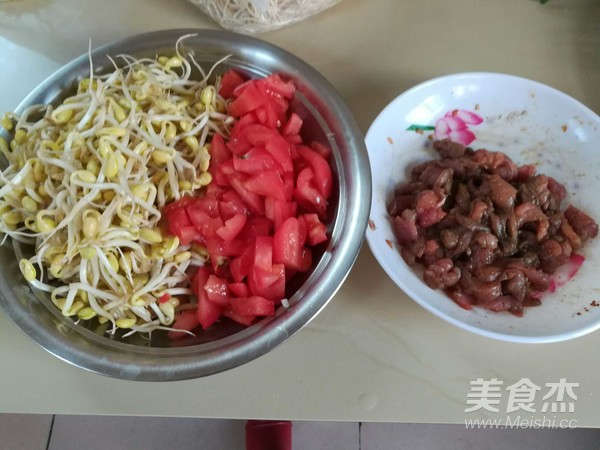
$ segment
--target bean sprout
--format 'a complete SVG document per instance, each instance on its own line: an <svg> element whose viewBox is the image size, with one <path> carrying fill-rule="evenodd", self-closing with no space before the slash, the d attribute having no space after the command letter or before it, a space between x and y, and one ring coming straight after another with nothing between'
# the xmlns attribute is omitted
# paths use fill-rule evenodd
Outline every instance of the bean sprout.
<svg viewBox="0 0 600 450"><path fill-rule="evenodd" d="M111 73L94 77L90 57L90 77L80 80L75 94L67 98L58 106L30 106L19 116L10 113L2 121L3 127L14 132L10 145L0 137L0 149L9 165L0 172L0 232L22 243L35 245L35 255L20 261L21 272L32 287L51 293L51 301L65 314L85 321L97 316L101 323L112 321L112 333L118 328L147 332L169 328L177 311L186 308L177 296L188 297L190 291L186 271L191 266L204 265L203 250L180 244L176 237L166 236L160 228L161 210L167 203L196 192L209 183L210 140L214 133L226 134L233 119L225 113L225 101L203 71L201 81L192 80L192 73L198 65L191 55L182 56L180 42L175 45L175 56L139 60L129 55L118 55ZM170 295L165 303L157 300L165 294Z"/></svg>

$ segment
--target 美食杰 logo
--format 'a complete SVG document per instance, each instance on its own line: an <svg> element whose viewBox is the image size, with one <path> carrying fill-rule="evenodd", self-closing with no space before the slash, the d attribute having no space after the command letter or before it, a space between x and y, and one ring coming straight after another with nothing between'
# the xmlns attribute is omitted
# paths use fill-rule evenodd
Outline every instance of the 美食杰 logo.
<svg viewBox="0 0 600 450"><path fill-rule="evenodd" d="M488 379L478 378L470 382L470 389L467 395L465 413L473 413L477 411L484 411L507 414L506 418L488 419L465 419L466 428L486 428L490 427L503 428L575 428L577 420L564 415L575 412L576 391L579 387L579 382L569 382L566 378L562 378L555 382L548 382L541 386L533 382L528 378L523 378L512 384L505 386L504 381L494 378ZM516 417L513 413L520 413Z"/></svg>

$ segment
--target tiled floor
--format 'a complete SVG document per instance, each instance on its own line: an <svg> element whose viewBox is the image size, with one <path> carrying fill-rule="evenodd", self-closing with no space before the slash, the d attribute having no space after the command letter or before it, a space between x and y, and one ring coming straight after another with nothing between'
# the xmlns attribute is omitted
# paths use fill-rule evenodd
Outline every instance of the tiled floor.
<svg viewBox="0 0 600 450"><path fill-rule="evenodd" d="M155 449L200 450L244 450L244 421L226 420L85 416L61 416L0 414L0 449L5 450L151 450ZM583 429L575 430L465 430L464 426L448 425L313 422L293 422L293 438L294 450L437 450L493 450L497 449L520 450L538 449L551 450L591 450L600 449L600 430Z"/></svg>

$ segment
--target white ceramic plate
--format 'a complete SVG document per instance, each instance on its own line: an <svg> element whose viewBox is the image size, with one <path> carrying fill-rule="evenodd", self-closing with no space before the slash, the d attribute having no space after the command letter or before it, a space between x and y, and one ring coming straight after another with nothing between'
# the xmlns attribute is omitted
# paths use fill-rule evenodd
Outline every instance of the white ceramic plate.
<svg viewBox="0 0 600 450"><path fill-rule="evenodd" d="M580 253L587 259L574 278L552 294L544 294L541 307L526 308L522 319L507 313L494 313L478 308L468 311L459 307L442 292L430 289L422 280L420 272L407 266L400 256L385 206L392 197L395 186L407 179L408 168L420 162L437 157L431 146L430 130L418 132L407 130L411 125L432 126L448 112L457 109L472 111L483 118L483 124L468 126L476 137L470 147L503 151L519 164L536 163L539 172L552 176L565 185L568 192L566 201L583 210L600 221L600 118L592 111L566 94L536 82L508 75L483 73L467 73L442 77L421 84L400 95L383 110L370 127L366 139L373 177L373 194L367 238L370 248L385 271L405 293L434 314L461 328L489 337L514 342L538 343L562 341L580 336L600 328L600 295L600 237L590 241Z"/></svg>

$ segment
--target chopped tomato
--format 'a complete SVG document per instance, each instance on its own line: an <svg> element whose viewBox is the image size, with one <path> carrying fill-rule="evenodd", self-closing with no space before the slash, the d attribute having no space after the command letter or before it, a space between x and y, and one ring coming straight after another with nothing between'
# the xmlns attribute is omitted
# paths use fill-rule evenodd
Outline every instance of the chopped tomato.
<svg viewBox="0 0 600 450"><path fill-rule="evenodd" d="M233 155L241 157L253 147L248 140L246 136L242 134L243 130L241 131L237 130L234 128L231 133L231 137L227 145Z"/></svg>
<svg viewBox="0 0 600 450"><path fill-rule="evenodd" d="M249 273L251 266L253 262L254 254L254 248L248 246L240 255L231 260L229 267L231 274L233 280L239 283L243 281Z"/></svg>
<svg viewBox="0 0 600 450"><path fill-rule="evenodd" d="M223 220L219 217L211 217L205 212L203 210L190 207L187 211L191 221L197 230L204 239L203 240L211 238L215 236L216 232L219 228L223 227Z"/></svg>
<svg viewBox="0 0 600 450"><path fill-rule="evenodd" d="M185 206L173 206L176 202L169 205L171 208L167 210L163 210L162 214L167 220L167 224L170 229L171 233L175 233L177 228L189 226L193 226L186 212Z"/></svg>
<svg viewBox="0 0 600 450"><path fill-rule="evenodd" d="M246 154L239 158L234 158L233 161L234 167L237 171L249 174L257 174L265 171L272 170L283 173L283 169L281 167L273 158L269 152L268 153L264 147L254 147Z"/></svg>
<svg viewBox="0 0 600 450"><path fill-rule="evenodd" d="M285 111L287 108L287 103L285 103L282 108L276 101L267 101L264 105L255 111L259 121L270 128L275 129L280 127L282 123L285 118ZM270 100L276 100L275 98Z"/></svg>
<svg viewBox="0 0 600 450"><path fill-rule="evenodd" d="M235 191L231 190L227 190L222 196L221 200L226 202L235 203L239 209L244 209L242 200L238 194ZM245 210L247 215L248 213L247 209Z"/></svg>
<svg viewBox="0 0 600 450"><path fill-rule="evenodd" d="M207 280L210 275L208 267L200 267L192 281L192 288L198 300L197 317L199 322L203 329L207 329L211 325L218 320L221 314L221 307L209 301L207 294L204 289Z"/></svg>
<svg viewBox="0 0 600 450"><path fill-rule="evenodd" d="M231 308L235 313L245 316L273 316L275 313L274 302L259 296L254 296L247 298L232 298L230 302Z"/></svg>
<svg viewBox="0 0 600 450"><path fill-rule="evenodd" d="M257 236L255 241L254 260L253 266L266 271L270 271L272 267L273 255L273 238L268 236Z"/></svg>
<svg viewBox="0 0 600 450"><path fill-rule="evenodd" d="M239 97L248 86L252 84L256 84L256 80L250 79L239 85L234 89L233 93L233 97ZM245 114L242 118L246 116Z"/></svg>
<svg viewBox="0 0 600 450"><path fill-rule="evenodd" d="M307 235L308 230L306 221L302 216L298 216L297 219L298 219L299 233L300 238L302 245L306 245Z"/></svg>
<svg viewBox="0 0 600 450"><path fill-rule="evenodd" d="M306 223L307 229L307 242L309 246L314 246L327 240L327 228L319 219L318 215L314 214L305 214L298 218L302 220Z"/></svg>
<svg viewBox="0 0 600 450"><path fill-rule="evenodd" d="M287 99L276 93L272 92L270 95L271 104L275 111L280 112L282 115L281 120L282 118L282 124L286 119L287 111L289 108L289 103Z"/></svg>
<svg viewBox="0 0 600 450"><path fill-rule="evenodd" d="M253 192L249 191L242 180L241 175L233 175L229 177L229 179L231 185L235 191L246 205L251 209L253 213L260 215L264 215L264 202L259 195Z"/></svg>
<svg viewBox="0 0 600 450"><path fill-rule="evenodd" d="M296 145L301 144L302 144L302 137L298 134L291 134L289 135L285 135L284 137L288 143Z"/></svg>
<svg viewBox="0 0 600 450"><path fill-rule="evenodd" d="M172 298L170 294L166 293L164 293L164 294L160 296L158 300L160 304L161 303L166 303Z"/></svg>
<svg viewBox="0 0 600 450"><path fill-rule="evenodd" d="M207 250L210 255L225 256L227 257L240 255L246 247L246 243L240 239L236 239L231 241L226 241L222 239L217 236L206 240L206 246Z"/></svg>
<svg viewBox="0 0 600 450"><path fill-rule="evenodd" d="M273 128L267 123L268 119L267 113L266 108L265 110L266 103L265 106L261 106L253 112L256 114L258 120L261 124L271 127L269 128Z"/></svg>
<svg viewBox="0 0 600 450"><path fill-rule="evenodd" d="M174 331L177 330L181 330L190 331L197 327L199 323L196 311L192 310L185 310L176 316L172 328L175 329L170 331L166 334L170 339L175 340L183 338L189 334L182 331Z"/></svg>
<svg viewBox="0 0 600 450"><path fill-rule="evenodd" d="M195 227L191 226L187 227L182 227L175 232L172 233L179 238L181 245L187 245L197 239L199 235Z"/></svg>
<svg viewBox="0 0 600 450"><path fill-rule="evenodd" d="M227 308L222 311L222 315L229 318L234 321L246 326L250 326L257 317L253 315L249 315L251 316L239 314L236 312L234 312L232 308Z"/></svg>
<svg viewBox="0 0 600 450"><path fill-rule="evenodd" d="M285 118L286 113L289 106L288 100L294 95L295 87L292 82L283 81L279 76L275 75L264 79L254 80L241 84L234 89L233 94L235 99L229 106L229 113L235 117L243 116L251 112L255 115L257 120L264 125L269 128L275 129L280 127Z"/></svg>
<svg viewBox="0 0 600 450"><path fill-rule="evenodd" d="M215 164L209 167L209 172L212 177L212 181L221 187L230 187L229 176L234 172L233 167L233 162L231 159L219 164Z"/></svg>
<svg viewBox="0 0 600 450"><path fill-rule="evenodd" d="M277 136L265 143L265 148L272 156L281 166L286 172L293 172L293 166L291 152L291 146L285 139L280 136Z"/></svg>
<svg viewBox="0 0 600 450"><path fill-rule="evenodd" d="M208 169L213 179L202 196L183 198L166 206L162 211L166 230L177 236L183 244L198 243L206 246L210 264L200 268L192 278L191 287L198 299L198 306L194 316L189 314L178 320L191 329L198 323L206 328L223 316L248 326L259 316L271 316L286 294L286 283L295 273L308 271L312 264L311 247L327 241L327 229L323 221L327 212L327 203L333 188L333 174L328 162L331 156L331 149L317 142L306 145L302 138L303 119L297 114L289 111L290 99L294 97L295 85L276 74L263 79L244 81L244 77L232 70L224 74L218 93L229 99L228 112L236 118L227 138L215 133L210 144L211 161Z"/></svg>
<svg viewBox="0 0 600 450"><path fill-rule="evenodd" d="M173 208L165 214L168 226L168 231L173 235L178 237L182 245L188 245L197 237L198 233L191 221L184 207L178 207L177 209Z"/></svg>
<svg viewBox="0 0 600 450"><path fill-rule="evenodd" d="M254 238L258 236L266 236L270 235L273 228L273 222L266 217L253 216L248 219L244 228L240 234L238 238L245 242L250 242Z"/></svg>
<svg viewBox="0 0 600 450"><path fill-rule="evenodd" d="M314 185L314 173L310 167L307 167L302 170L298 176L296 186L294 193L294 197L300 206L307 212L316 212L321 217L325 217L327 208L327 202L325 199Z"/></svg>
<svg viewBox="0 0 600 450"><path fill-rule="evenodd" d="M203 266L198 268L198 269L192 278L191 283L191 287L195 294L198 295L198 293L204 291L204 287L211 273L210 269L206 266Z"/></svg>
<svg viewBox="0 0 600 450"><path fill-rule="evenodd" d="M229 242L236 238L243 228L246 222L247 218L246 214L237 214L225 221L223 226L216 230L216 232L224 241Z"/></svg>
<svg viewBox="0 0 600 450"><path fill-rule="evenodd" d="M220 134L215 134L212 139L210 146L211 164L219 164L226 161L231 158L231 151L227 147L223 138Z"/></svg>
<svg viewBox="0 0 600 450"><path fill-rule="evenodd" d="M219 90L219 94L226 99L232 98L235 89L246 81L238 71L231 69L225 72L221 80L221 84Z"/></svg>
<svg viewBox="0 0 600 450"><path fill-rule="evenodd" d="M206 197L215 199L220 200L222 199L223 195L230 191L225 187L220 186L216 183L211 183L207 186L206 191Z"/></svg>
<svg viewBox="0 0 600 450"><path fill-rule="evenodd" d="M256 110L262 106L268 99L255 83L248 83L238 97L229 105L228 111L232 116L237 117Z"/></svg>
<svg viewBox="0 0 600 450"><path fill-rule="evenodd" d="M226 221L236 215L241 214L248 216L250 212L248 208L244 203L236 192L230 190L221 195L221 200L219 204L221 217Z"/></svg>
<svg viewBox="0 0 600 450"><path fill-rule="evenodd" d="M195 197L189 196L183 196L182 198L176 201L170 203L164 206L162 210L162 215L169 215L173 211L181 209L186 207L187 205L195 200Z"/></svg>
<svg viewBox="0 0 600 450"><path fill-rule="evenodd" d="M285 187L286 198L290 200L293 198L294 191L295 187L295 180L294 173L290 172L288 172L283 174L283 180Z"/></svg>
<svg viewBox="0 0 600 450"><path fill-rule="evenodd" d="M214 170L218 173L228 178L233 175L237 174L237 172L234 167L232 158L214 166Z"/></svg>
<svg viewBox="0 0 600 450"><path fill-rule="evenodd" d="M308 147L298 145L297 150L299 154L311 167L314 175L314 181L315 185L325 200L329 199L332 189L332 172L328 162L318 153Z"/></svg>
<svg viewBox="0 0 600 450"><path fill-rule="evenodd" d="M215 274L221 277L230 277L230 270L229 266L230 262L230 258L225 256L219 255L209 255L209 259Z"/></svg>
<svg viewBox="0 0 600 450"><path fill-rule="evenodd" d="M286 123L281 128L282 135L286 136L295 135L299 135L300 130L302 126L303 122L299 115L293 112L290 116Z"/></svg>
<svg viewBox="0 0 600 450"><path fill-rule="evenodd" d="M285 98L290 99L293 97L295 90L295 86L293 82L289 81L285 81L277 74L273 74L265 78L257 80L257 84L264 88L267 92L275 93Z"/></svg>
<svg viewBox="0 0 600 450"><path fill-rule="evenodd" d="M207 328L218 320L221 314L221 307L218 305L209 301L206 293L202 292L198 296L198 303L197 314L198 320L203 329L207 329Z"/></svg>
<svg viewBox="0 0 600 450"><path fill-rule="evenodd" d="M267 124L274 128L280 128L282 124L286 119L285 112L287 109L287 102L284 109L279 109L276 105L276 103L268 103L264 106L267 112Z"/></svg>
<svg viewBox="0 0 600 450"><path fill-rule="evenodd" d="M252 146L245 135L242 135L242 131L248 126L258 123L258 119L254 113L250 113L243 116L236 122L231 131L227 146L230 151L237 155L243 154L244 152L249 150Z"/></svg>
<svg viewBox="0 0 600 450"><path fill-rule="evenodd" d="M249 297L250 293L248 287L246 283L240 282L237 282L233 283L229 283L228 286L231 293L233 297Z"/></svg>
<svg viewBox="0 0 600 450"><path fill-rule="evenodd" d="M216 276L211 274L208 278L204 286L204 290L206 294L209 301L223 307L227 307L229 304L229 292L227 283L225 279Z"/></svg>
<svg viewBox="0 0 600 450"><path fill-rule="evenodd" d="M273 221L275 229L278 229L283 222L290 217L296 216L297 204L294 202L283 201L267 197L269 198L265 198L265 213L266 217Z"/></svg>
<svg viewBox="0 0 600 450"><path fill-rule="evenodd" d="M241 128L237 125L235 125L231 132L232 136L238 139L240 145L246 145L249 149L256 146L263 146L268 142L279 135L277 131L262 124L258 123L251 123Z"/></svg>
<svg viewBox="0 0 600 450"><path fill-rule="evenodd" d="M310 251L303 246L306 238L306 234L303 235L301 225L298 219L293 216L284 221L281 225L275 232L273 240L273 261L282 264L287 268L302 271L307 271L312 262L312 256Z"/></svg>
<svg viewBox="0 0 600 450"><path fill-rule="evenodd" d="M273 171L263 171L251 177L244 182L244 185L248 191L265 197L269 197L284 201L288 199L286 193L286 188L280 175Z"/></svg>
<svg viewBox="0 0 600 450"><path fill-rule="evenodd" d="M284 264L273 264L271 268L267 270L257 266L253 266L248 277L248 287L251 293L268 299L274 301L280 301L285 295L286 270Z"/></svg>
<svg viewBox="0 0 600 450"><path fill-rule="evenodd" d="M189 203L186 208L189 216L191 210L200 210L208 214L211 218L215 218L219 217L219 204L217 198L212 198L205 196L206 197L195 198L194 201ZM194 225L198 225L195 222Z"/></svg>

